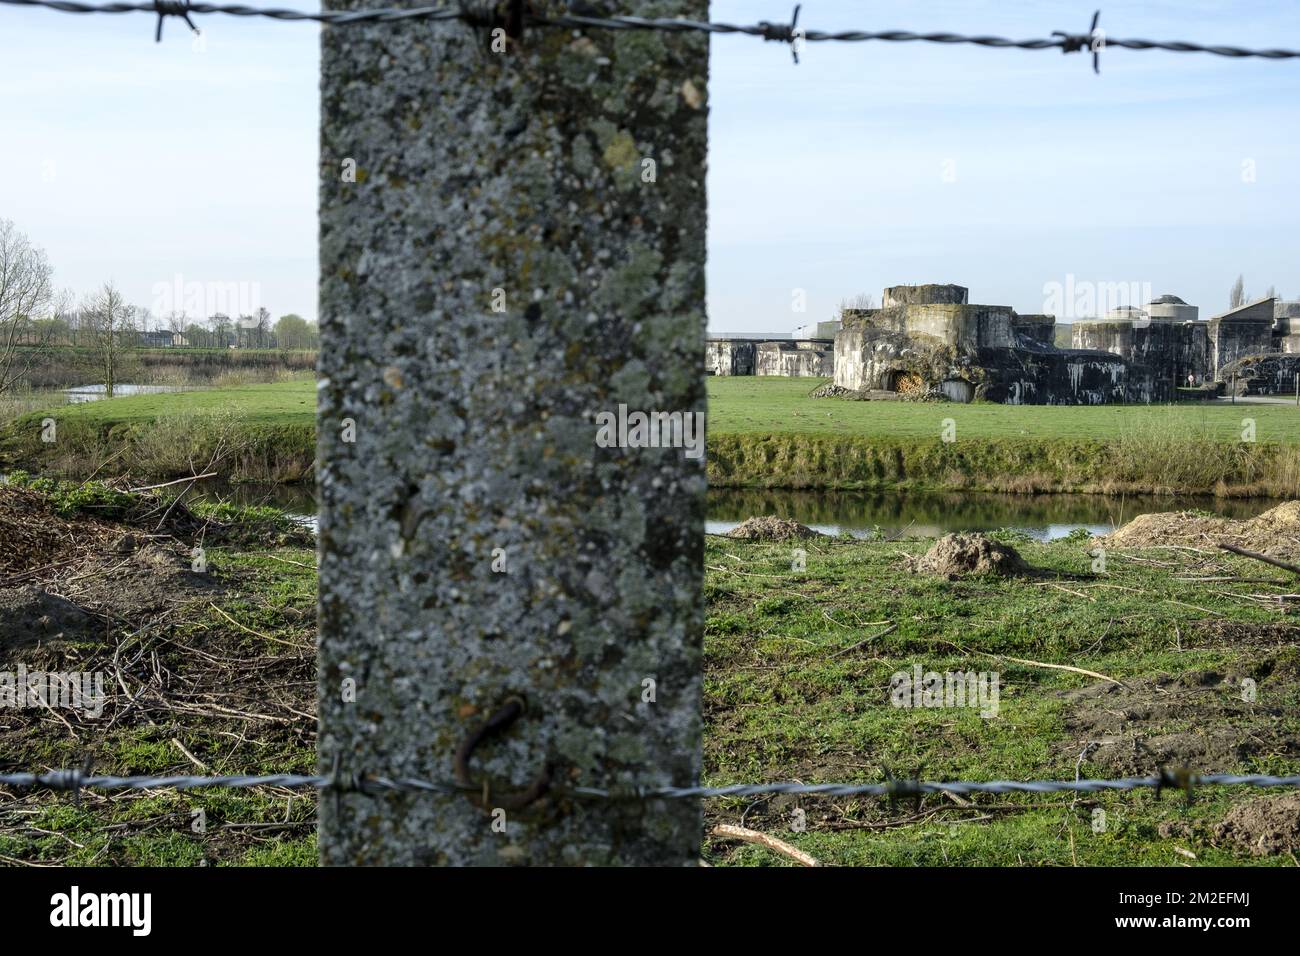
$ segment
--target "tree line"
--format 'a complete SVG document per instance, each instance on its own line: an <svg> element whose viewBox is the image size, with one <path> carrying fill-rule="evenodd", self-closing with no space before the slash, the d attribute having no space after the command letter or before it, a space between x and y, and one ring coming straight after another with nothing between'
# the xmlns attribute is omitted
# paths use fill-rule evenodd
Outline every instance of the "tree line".
<svg viewBox="0 0 1300 956"><path fill-rule="evenodd" d="M130 304L111 280L76 304L72 292L55 290L52 267L44 250L32 244L11 220L0 218L0 396L22 381L40 355L50 349L70 346L89 350L111 398L126 352L142 348L266 348L286 350L315 349L320 344L317 326L290 312L272 323L270 310L258 308L252 315L193 317L179 310L157 318L147 309Z"/></svg>

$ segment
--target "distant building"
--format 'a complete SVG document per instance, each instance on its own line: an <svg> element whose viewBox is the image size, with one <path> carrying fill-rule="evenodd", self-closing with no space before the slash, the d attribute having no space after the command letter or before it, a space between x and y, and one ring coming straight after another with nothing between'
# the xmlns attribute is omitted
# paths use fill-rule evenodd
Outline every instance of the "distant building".
<svg viewBox="0 0 1300 956"><path fill-rule="evenodd" d="M1209 323L1199 321L1199 309L1176 296L1167 294L1157 297L1143 307L1123 306L1110 310L1102 319L1079 319L1071 326L1071 343L1074 348L1107 351L1148 370L1152 378L1154 400L1164 400L1173 396L1177 388L1213 380L1213 364L1210 353Z"/></svg>
<svg viewBox="0 0 1300 956"><path fill-rule="evenodd" d="M971 304L966 287L949 284L886 287L881 308L847 310L835 343L834 385L840 389L884 398L891 395L916 397L935 396L966 402L978 399L1009 404L1092 404L1149 400L1150 377L1120 357L1098 350L1061 350L1054 346L1055 318L1049 315L1019 315L1010 306Z"/></svg>
<svg viewBox="0 0 1300 956"><path fill-rule="evenodd" d="M1011 404L1089 404L1171 401L1182 387L1220 382L1241 393L1294 391L1300 371L1300 303L1263 298L1202 321L1198 307L1165 293L1142 306L1119 306L1099 318L1077 320L1068 327L1070 348L1057 347L1054 316L1016 313L1010 306L970 304L966 287L949 284L886 287L880 308L843 310L841 321L811 323L795 329L793 336L770 333L710 335L706 352L707 372L714 375L832 376L836 390L875 394L869 397L940 396L959 401L980 399Z"/></svg>
<svg viewBox="0 0 1300 956"><path fill-rule="evenodd" d="M189 344L187 339L179 333L166 330L140 332L138 340L140 348L160 348L185 347Z"/></svg>
<svg viewBox="0 0 1300 956"><path fill-rule="evenodd" d="M834 363L833 342L841 324L836 320L809 324L794 330L793 335L784 333L722 333L709 335L706 345L706 374L722 376L745 375L798 377L832 377Z"/></svg>

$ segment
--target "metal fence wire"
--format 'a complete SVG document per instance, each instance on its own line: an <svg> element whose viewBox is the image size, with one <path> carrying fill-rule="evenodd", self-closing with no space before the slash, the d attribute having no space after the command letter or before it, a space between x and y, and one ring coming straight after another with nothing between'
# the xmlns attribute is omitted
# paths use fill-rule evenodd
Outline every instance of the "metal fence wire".
<svg viewBox="0 0 1300 956"><path fill-rule="evenodd" d="M582 799L625 800L694 799L777 795L886 797L893 800L946 792L959 795L1024 793L1045 794L1064 792L1089 793L1151 789L1156 791L1177 790L1191 796L1196 789L1207 786L1243 786L1261 788L1300 786L1300 776L1209 774L1201 775L1185 770L1162 769L1156 776L1104 779L1016 781L998 780L982 782L962 781L935 782L892 778L882 783L862 784L831 783L811 784L788 782L711 786L608 789L585 787L551 787L546 793ZM331 775L123 776L95 775L75 769L0 774L0 786L48 789L75 792L82 790L117 791L131 790L272 787L374 793L390 792L480 795L482 786L366 775L342 776Z"/></svg>
<svg viewBox="0 0 1300 956"><path fill-rule="evenodd" d="M537 15L516 0L507 6L516 23L524 27L655 31L749 36L789 44L796 59L802 42L914 42L990 48L1092 53L1095 70L1101 50L1112 48L1208 54L1227 58L1300 59L1300 50L1244 48L1228 45L1112 38L1099 27L1099 11L1085 33L1054 31L1049 37L1018 40L995 36L932 32L804 29L798 25L800 7L795 6L790 24L764 22L748 25L680 19L589 15L583 12L554 16ZM1087 793L1175 789L1190 795L1204 786L1300 787L1300 776L1205 774L1166 769L1153 776L1106 779L935 782L897 779L868 784L743 783L721 786L634 788L550 787L548 794L584 799L611 800L697 799L778 795L827 796L866 796L913 799L929 794ZM274 787L342 792L384 793L479 794L483 788L456 783L366 775L109 776L92 774L88 770L60 769L45 772L0 772L0 786L73 792L175 789ZM173 0L93 4L67 0L0 0L0 4L41 8L74 14L146 13L157 17L156 39L160 41L165 18L176 16L196 32L192 16L217 15L285 21L312 21L329 27L413 21L458 21L479 29L503 26L491 4L317 12ZM587 4L572 4L576 12L588 9Z"/></svg>
<svg viewBox="0 0 1300 956"><path fill-rule="evenodd" d="M1057 49L1064 53L1092 52L1094 71L1099 71L1099 53L1109 48L1209 54L1226 58L1300 59L1300 49L1249 49L1232 45L1116 38L1108 36L1099 26L1100 11L1095 12L1087 32L1053 31L1048 38L1013 39L997 36L899 30L818 30L799 27L800 6L795 6L789 23L760 22L748 25L674 18L599 15L590 3L571 3L572 13L551 16L535 13L521 0L504 3L505 16L497 15L497 4L465 2L455 5L359 10L307 11L173 0L93 4L70 0L0 0L5 5L37 7L73 14L107 14L146 13L157 17L155 40L161 40L163 23L168 16L181 19L197 33L192 16L219 15L287 21L309 21L332 27L369 23L391 23L411 21L459 21L476 28L535 27L623 30L648 30L749 36L790 45L796 64L800 47L806 42L915 42L1029 50Z"/></svg>

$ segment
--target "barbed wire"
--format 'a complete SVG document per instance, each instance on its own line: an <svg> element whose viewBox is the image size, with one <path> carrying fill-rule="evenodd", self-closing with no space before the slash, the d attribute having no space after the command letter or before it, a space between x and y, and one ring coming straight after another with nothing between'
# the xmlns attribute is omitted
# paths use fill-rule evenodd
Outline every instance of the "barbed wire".
<svg viewBox="0 0 1300 956"><path fill-rule="evenodd" d="M587 787L553 787L551 793L579 798L618 800L696 799L777 795L838 796L879 796L895 799L947 792L959 795L982 793L986 794L1129 791L1142 789L1190 791L1203 786L1300 787L1300 775L1281 776L1267 775L1200 774L1165 769L1155 776L1105 779L1015 781L999 780L983 782L961 781L937 782L897 779L871 784L822 783L808 784L789 782L712 786L607 789ZM453 794L482 794L482 787L398 777L275 774L269 775L190 776L186 775L146 776L120 776L94 775L74 768L41 772L0 773L0 785L24 789L39 788L76 792L83 790L112 791L176 789L276 787L374 793L393 792Z"/></svg>
<svg viewBox="0 0 1300 956"><path fill-rule="evenodd" d="M796 62L801 42L914 42L1031 50L1060 49L1063 53L1092 52L1094 71L1099 70L1099 51L1112 47L1139 51L1156 50L1179 53L1201 53L1230 58L1300 59L1300 49L1252 49L1229 45L1109 37L1098 26L1099 10L1086 33L1055 31L1049 37L1018 40L997 36L899 30L872 31L862 30L828 31L798 28L799 5L795 7L790 23L763 22L748 25L669 18L568 14L549 16L533 13L516 3L513 9L524 26L691 32L725 35L744 35L790 44ZM333 27L370 23L386 23L406 21L461 21L477 27L493 25L492 14L468 5L326 11L304 11L177 0L149 0L145 2L84 3L79 0L0 0L2 4L42 8L73 14L107 14L146 13L158 17L156 37L160 41L163 21L170 16L181 18L196 32L190 15L223 15L287 21L310 21Z"/></svg>

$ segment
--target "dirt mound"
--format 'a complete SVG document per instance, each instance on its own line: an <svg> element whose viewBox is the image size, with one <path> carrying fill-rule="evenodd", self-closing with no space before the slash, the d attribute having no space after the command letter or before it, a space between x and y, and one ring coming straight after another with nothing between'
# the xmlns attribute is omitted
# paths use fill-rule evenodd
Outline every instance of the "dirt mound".
<svg viewBox="0 0 1300 956"><path fill-rule="evenodd" d="M773 516L761 516L747 519L725 534L728 537L745 540L755 540L778 541L813 538L823 535L797 522Z"/></svg>
<svg viewBox="0 0 1300 956"><path fill-rule="evenodd" d="M83 607L129 621L137 621L147 616L188 601L220 592L221 588L209 574L193 571L190 553L182 547L169 542L151 542L130 554L110 553L90 560L78 567L75 574L58 585L58 589Z"/></svg>
<svg viewBox="0 0 1300 956"><path fill-rule="evenodd" d="M84 610L66 599L29 586L0 590L0 651L8 651L40 643L59 640L88 640L103 635L103 627L96 627L96 620Z"/></svg>
<svg viewBox="0 0 1300 956"><path fill-rule="evenodd" d="M912 571L936 575L952 579L968 575L993 573L1003 575L1011 575L1025 572L1027 567L1015 549L978 533L951 533L942 537L922 556L912 561Z"/></svg>
<svg viewBox="0 0 1300 956"><path fill-rule="evenodd" d="M1282 796L1262 798L1236 804L1231 807L1215 831L1216 839L1227 842L1256 856L1290 853L1300 850L1300 793L1291 792Z"/></svg>
<svg viewBox="0 0 1300 956"><path fill-rule="evenodd" d="M1189 767L1200 773L1238 771L1255 755L1300 756L1300 737L1283 728L1284 709L1265 702L1284 698L1281 687L1250 702L1243 700L1244 677L1262 678L1261 670L1229 674L1212 671L1194 671L1175 676L1130 680L1123 686L1106 682L1058 694L1068 703L1064 725L1074 740L1063 748L1062 756L1072 760L1087 747L1085 761L1109 776L1150 775L1162 767Z"/></svg>
<svg viewBox="0 0 1300 956"><path fill-rule="evenodd" d="M1231 544L1277 557L1300 557L1300 501L1288 501L1251 519L1236 520L1204 515L1193 512L1173 512L1141 515L1109 535L1094 540L1101 545L1116 548L1136 548L1170 545L1211 548L1221 543Z"/></svg>

